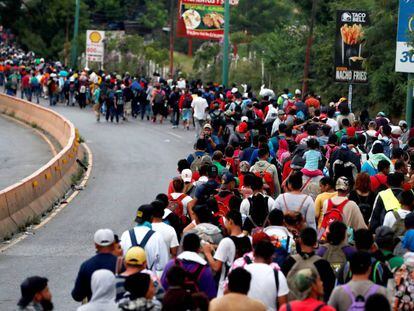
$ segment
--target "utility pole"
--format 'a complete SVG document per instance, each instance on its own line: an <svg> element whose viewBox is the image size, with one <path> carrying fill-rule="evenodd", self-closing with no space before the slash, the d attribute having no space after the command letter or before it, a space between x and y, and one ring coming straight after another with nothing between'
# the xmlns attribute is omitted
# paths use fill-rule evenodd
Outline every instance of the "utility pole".
<svg viewBox="0 0 414 311"><path fill-rule="evenodd" d="M170 75L171 79L174 79L174 21L175 11L174 13L175 8L174 4L175 0L170 0L170 48Z"/></svg>
<svg viewBox="0 0 414 311"><path fill-rule="evenodd" d="M408 72L407 96L406 105L406 120L409 130L412 126L413 112L413 90L414 74Z"/></svg>
<svg viewBox="0 0 414 311"><path fill-rule="evenodd" d="M304 74L302 90L302 96L305 96L308 91L309 79L309 70L311 58L311 52L313 41L314 26L316 17L317 5L317 0L313 0L312 6L311 17L310 25L309 30L309 34L307 42L305 61L304 70Z"/></svg>
<svg viewBox="0 0 414 311"><path fill-rule="evenodd" d="M79 24L80 4L80 0L76 0L75 17L74 29L73 42L72 51L71 64L73 69L75 69L77 66L77 62L78 44L78 40Z"/></svg>
<svg viewBox="0 0 414 311"><path fill-rule="evenodd" d="M225 15L224 32L223 53L223 59L222 78L222 82L223 86L227 87L228 85L229 69L229 41L230 19L230 0L225 0L224 4L225 10Z"/></svg>

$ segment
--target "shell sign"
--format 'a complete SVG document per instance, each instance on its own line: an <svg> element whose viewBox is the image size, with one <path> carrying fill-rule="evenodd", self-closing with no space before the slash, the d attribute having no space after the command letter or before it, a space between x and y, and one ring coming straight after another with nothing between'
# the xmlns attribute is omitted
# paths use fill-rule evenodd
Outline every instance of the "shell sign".
<svg viewBox="0 0 414 311"><path fill-rule="evenodd" d="M86 55L87 61L92 62L103 62L104 56L104 46L105 32L103 31L91 30L87 30L86 43Z"/></svg>

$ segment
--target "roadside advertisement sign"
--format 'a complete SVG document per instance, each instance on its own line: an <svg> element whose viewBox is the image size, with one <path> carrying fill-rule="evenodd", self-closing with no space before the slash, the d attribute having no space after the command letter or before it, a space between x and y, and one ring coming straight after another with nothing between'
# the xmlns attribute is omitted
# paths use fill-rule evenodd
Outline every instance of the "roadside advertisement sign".
<svg viewBox="0 0 414 311"><path fill-rule="evenodd" d="M365 66L366 59L365 42L365 29L370 23L368 14L364 11L340 10L337 13L336 42L335 43L335 82L356 83L368 83L368 75Z"/></svg>
<svg viewBox="0 0 414 311"><path fill-rule="evenodd" d="M211 40L222 40L224 36L224 0L180 0L178 10L177 37L184 37ZM237 0L230 0L230 5L237 5L239 1Z"/></svg>
<svg viewBox="0 0 414 311"><path fill-rule="evenodd" d="M104 48L105 32L103 31L91 30L87 30L86 41L86 61L89 62L98 62L103 63L104 59Z"/></svg>
<svg viewBox="0 0 414 311"><path fill-rule="evenodd" d="M412 39L411 35L414 34L414 0L400 0L399 12L398 27L397 38L396 61L396 71L399 72L414 73L414 59L413 48L408 44Z"/></svg>

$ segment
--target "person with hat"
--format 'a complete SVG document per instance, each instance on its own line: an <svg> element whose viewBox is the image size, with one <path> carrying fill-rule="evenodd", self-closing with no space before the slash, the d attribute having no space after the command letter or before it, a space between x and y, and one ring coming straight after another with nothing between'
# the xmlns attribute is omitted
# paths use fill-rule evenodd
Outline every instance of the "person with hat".
<svg viewBox="0 0 414 311"><path fill-rule="evenodd" d="M392 228L385 226L381 226L376 229L375 234L375 242L378 248L378 250L373 254L375 258L383 263L388 265L391 271L394 271L394 269L399 268L403 263L403 258L399 256L395 256L393 253L397 239L397 237L392 229Z"/></svg>
<svg viewBox="0 0 414 311"><path fill-rule="evenodd" d="M218 137L218 136L213 134L213 129L211 125L212 124L207 123L203 125L203 129L199 136L199 139L201 139L205 141L206 145L206 150L208 154L212 155L216 148L219 143L220 145L220 141Z"/></svg>
<svg viewBox="0 0 414 311"><path fill-rule="evenodd" d="M83 263L80 267L72 293L72 297L75 301L82 302L86 297L89 301L92 295L91 286L91 277L94 272L101 269L107 269L114 273L119 273L118 258L113 255L115 239L115 236L112 230L108 229L98 229L94 235L94 241L97 254Z"/></svg>
<svg viewBox="0 0 414 311"><path fill-rule="evenodd" d="M48 284L48 279L38 276L33 276L25 279L20 286L21 290L21 297L17 304L18 310L31 311L48 311L53 310L52 296L49 289Z"/></svg>
<svg viewBox="0 0 414 311"><path fill-rule="evenodd" d="M246 122L241 122L236 128L230 136L229 138L228 145L237 146L242 146L243 142L244 144L246 140L246 136L245 135L248 131L248 123Z"/></svg>
<svg viewBox="0 0 414 311"><path fill-rule="evenodd" d="M368 252L362 251L358 251L351 256L350 263L350 269L352 273L352 277L351 281L344 285L338 286L334 289L328 302L329 305L333 307L338 311L347 311L354 305L357 298L361 301L360 305L364 306L365 302L369 296L377 293L387 296L386 288L373 283L369 278L371 271L371 256Z"/></svg>
<svg viewBox="0 0 414 311"><path fill-rule="evenodd" d="M127 277L136 273L145 273L149 275L151 279L154 284L156 296L158 298L162 298L164 291L162 287L159 279L155 273L147 269L146 268L147 264L145 251L140 247L131 247L127 252L124 259L125 266L126 270L120 274L116 276L116 301L118 302L124 299L128 298L128 294L125 289L125 281Z"/></svg>
<svg viewBox="0 0 414 311"><path fill-rule="evenodd" d="M337 191L337 195L332 197L324 202L323 204L321 216L322 220L318 233L319 238L325 237L329 224L336 220L341 221L346 225L354 230L367 228L361 211L358 206L355 202L348 199L348 195L350 190L350 185L349 180L345 177L340 177L336 182L335 190ZM332 210L336 210L340 211L341 215L340 216L336 213L332 213ZM336 219L336 215L337 216L343 219Z"/></svg>
<svg viewBox="0 0 414 311"><path fill-rule="evenodd" d="M291 301L286 304L282 305L279 311L312 311L316 310L321 311L336 311L333 307L323 304L324 289L322 281L318 274L315 270L310 268L299 270L295 276L294 281L296 287L301 294L302 298L303 299Z"/></svg>
<svg viewBox="0 0 414 311"><path fill-rule="evenodd" d="M285 123L286 118L286 114L284 110L280 109L279 108L277 115L277 117L273 123L271 132L271 136L273 136L279 129L280 124Z"/></svg>
<svg viewBox="0 0 414 311"><path fill-rule="evenodd" d="M161 234L153 230L151 225L153 208L151 205L141 205L138 209L135 220L136 226L133 228L124 232L121 237L121 245L125 255L132 246L139 246L144 249L147 257L147 268L155 272L161 272L164 268L169 259L169 251Z"/></svg>

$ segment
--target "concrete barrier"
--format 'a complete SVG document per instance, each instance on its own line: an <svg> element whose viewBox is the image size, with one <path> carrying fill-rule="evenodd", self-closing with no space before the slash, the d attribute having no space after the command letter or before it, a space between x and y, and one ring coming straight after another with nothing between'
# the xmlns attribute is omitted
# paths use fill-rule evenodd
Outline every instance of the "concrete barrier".
<svg viewBox="0 0 414 311"><path fill-rule="evenodd" d="M46 164L31 175L17 183L6 188L0 191L0 240L8 237L22 229L46 213L58 199L64 196L71 186L71 176L77 172L79 166L76 162L77 157L83 158L84 153L77 140L77 132L73 124L68 120L54 111L20 99L2 94L0 94L0 113L4 113L13 116L45 131L55 139L61 146L59 153Z"/></svg>

